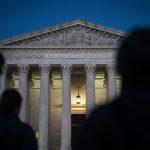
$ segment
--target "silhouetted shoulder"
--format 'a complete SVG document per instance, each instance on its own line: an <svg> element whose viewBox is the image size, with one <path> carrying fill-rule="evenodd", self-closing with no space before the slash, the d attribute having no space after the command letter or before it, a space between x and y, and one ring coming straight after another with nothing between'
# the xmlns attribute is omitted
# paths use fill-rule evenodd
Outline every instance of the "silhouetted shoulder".
<svg viewBox="0 0 150 150"><path fill-rule="evenodd" d="M34 132L31 126L19 120L18 116L11 114L0 114L0 146L5 148L6 150L6 144L8 148L7 148L8 150L10 146L11 148L11 150L37 150L37 144L35 139ZM1 142L2 140L3 142L3 143Z"/></svg>
<svg viewBox="0 0 150 150"><path fill-rule="evenodd" d="M112 103L101 106L97 107L99 108L94 109L90 116L88 118L83 128L80 136L79 139L76 150L82 150L84 149L89 150L93 149L95 150L100 148L103 149L110 149L114 142L115 144L116 142L110 140L109 139L109 138L111 139L118 140L117 145L114 147L117 149L121 148L120 147L120 142L119 144L120 138L120 133L116 131L118 131L120 127L120 125L119 120L117 115L116 115L118 110L115 109L118 104L119 106L118 100L117 100L113 102ZM118 136L115 137L115 134L116 135ZM109 141L109 145L108 143L108 139ZM113 136L116 138L111 137ZM110 134L110 136L107 135Z"/></svg>
<svg viewBox="0 0 150 150"><path fill-rule="evenodd" d="M23 139L24 139L22 145L22 149L27 150L37 150L37 144L35 138L34 132L31 126L23 122L21 122L21 132L22 130L21 135Z"/></svg>
<svg viewBox="0 0 150 150"><path fill-rule="evenodd" d="M89 117L89 120L92 119L107 121L108 120L112 117L114 117L118 112L119 111L120 111L119 107L121 107L120 100L120 98L108 104L105 104L101 106L99 106L95 109L93 111Z"/></svg>

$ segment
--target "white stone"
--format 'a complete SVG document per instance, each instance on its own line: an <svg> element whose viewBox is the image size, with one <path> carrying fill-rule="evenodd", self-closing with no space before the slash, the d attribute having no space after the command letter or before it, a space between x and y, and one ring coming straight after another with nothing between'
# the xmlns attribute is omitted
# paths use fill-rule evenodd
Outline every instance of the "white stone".
<svg viewBox="0 0 150 150"><path fill-rule="evenodd" d="M61 134L61 146L60 150L71 150L71 65L65 64L66 65L62 65L62 75L63 73L62 82L62 117Z"/></svg>
<svg viewBox="0 0 150 150"><path fill-rule="evenodd" d="M0 77L0 96L1 94L5 89L6 87L6 77L7 69L8 69L6 65L4 67L3 65L2 71L2 75Z"/></svg>
<svg viewBox="0 0 150 150"><path fill-rule="evenodd" d="M108 79L107 77L108 81L108 93L107 96L108 94L108 99L111 101L112 100L116 97L117 93L116 80L116 69L114 65L112 64L110 64L106 66L107 73Z"/></svg>
<svg viewBox="0 0 150 150"><path fill-rule="evenodd" d="M27 100L28 96L27 98L28 92L28 83L27 79L28 81L28 76L29 66L26 64L19 64L17 65L19 72L19 85L18 89L21 95L23 100L22 103L20 113L20 119L23 121L27 122L27 113L28 99Z"/></svg>
<svg viewBox="0 0 150 150"><path fill-rule="evenodd" d="M40 101L39 118L39 141L38 139L39 145L39 150L48 150L48 133L49 129L48 131L49 123L48 125L49 121L49 87L50 85L49 81L50 65L45 64L41 64L43 65L40 65L41 76L40 93Z"/></svg>
<svg viewBox="0 0 150 150"><path fill-rule="evenodd" d="M116 94L115 73L110 66L115 64L115 57L118 50L118 46L121 41L126 37L126 33L116 30L84 21L80 20L75 20L70 22L59 25L35 32L30 33L10 39L2 41L0 41L0 50L4 55L6 59L6 63L12 72L16 69L16 64L22 64L26 66L23 70L26 72L20 72L19 85L19 90L23 96L24 100L20 115L23 121L27 120L27 109L28 104L27 97L27 92L28 84L27 86L28 65L30 65L30 68L34 70L39 65L43 68L41 71L41 87L37 86L37 80L34 81L35 85L40 91L39 103L40 103L39 113L37 111L35 114L39 115L39 127L37 130L39 130L39 150L48 150L48 142L51 143L48 138L51 134L48 129L51 122L50 117L49 102L51 101L51 97L49 95L49 75L50 67L44 64L51 64L52 69L56 67L60 68L61 65L63 69L62 97L62 111L61 142L61 150L71 150L71 83L70 77L71 78L70 66L65 64L72 64L73 70L77 66L91 66L91 73L89 68L86 75L86 85L87 83L86 95L84 99L86 98L86 104L87 116L95 106L95 86L94 81L95 79L94 74L95 66L98 68L107 68L108 86L108 98L113 98ZM7 74L3 74L1 77L1 87L0 91L5 88L5 81ZM100 93L105 93L106 88L101 89L103 90L97 88L97 92L101 90ZM56 142L51 145L59 145L60 141ZM37 116L35 118L33 115L31 119L36 120ZM14 82L18 82L18 78L16 78ZM84 111L85 109L85 101L84 103ZM61 106L59 106L59 110L60 111ZM61 133L55 133L59 135ZM38 126L33 123L36 127ZM32 101L34 98L32 96ZM61 113L59 112L59 116Z"/></svg>
<svg viewBox="0 0 150 150"><path fill-rule="evenodd" d="M95 99L95 68L96 66L92 64L87 64L86 66L85 64L86 78L86 116L88 117L91 112L95 107L96 102Z"/></svg>

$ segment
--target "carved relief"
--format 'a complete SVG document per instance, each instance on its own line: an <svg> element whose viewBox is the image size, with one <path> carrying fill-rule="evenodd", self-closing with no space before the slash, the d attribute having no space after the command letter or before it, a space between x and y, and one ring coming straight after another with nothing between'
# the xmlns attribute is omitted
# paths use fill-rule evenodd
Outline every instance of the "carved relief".
<svg viewBox="0 0 150 150"><path fill-rule="evenodd" d="M17 65L19 73L28 73L29 71L29 65L25 64L19 64Z"/></svg>
<svg viewBox="0 0 150 150"><path fill-rule="evenodd" d="M74 25L76 26L69 27L65 29L61 29L57 31L53 31L48 33L42 34L35 37L30 38L15 42L10 44L11 46L16 45L35 46L106 46L111 46L119 44L123 37L113 34L103 31L98 30L91 28L79 25Z"/></svg>
<svg viewBox="0 0 150 150"><path fill-rule="evenodd" d="M13 73L11 72L9 75L9 85L11 88L15 88L15 78Z"/></svg>
<svg viewBox="0 0 150 150"><path fill-rule="evenodd" d="M88 73L95 73L96 65L94 64L86 64L85 67L85 72Z"/></svg>
<svg viewBox="0 0 150 150"><path fill-rule="evenodd" d="M65 72L66 73L71 73L72 69L72 65L70 64L63 64L62 66L61 64L61 69L64 75Z"/></svg>
<svg viewBox="0 0 150 150"><path fill-rule="evenodd" d="M49 74L50 73L50 69L51 69L49 64L40 64L39 66L41 73L45 73Z"/></svg>
<svg viewBox="0 0 150 150"><path fill-rule="evenodd" d="M28 80L30 88L34 88L34 84L35 86L34 81L33 75L31 70L28 77Z"/></svg>

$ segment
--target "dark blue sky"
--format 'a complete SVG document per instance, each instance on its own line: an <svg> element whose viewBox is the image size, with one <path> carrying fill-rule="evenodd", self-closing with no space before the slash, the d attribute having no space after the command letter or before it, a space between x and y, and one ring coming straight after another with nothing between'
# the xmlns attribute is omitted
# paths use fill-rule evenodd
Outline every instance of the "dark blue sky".
<svg viewBox="0 0 150 150"><path fill-rule="evenodd" d="M54 25L70 21L74 19L82 19L90 22L125 31L128 31L135 26L150 26L150 0L0 0L0 39L4 39L19 35L28 32L30 32L45 28Z"/></svg>

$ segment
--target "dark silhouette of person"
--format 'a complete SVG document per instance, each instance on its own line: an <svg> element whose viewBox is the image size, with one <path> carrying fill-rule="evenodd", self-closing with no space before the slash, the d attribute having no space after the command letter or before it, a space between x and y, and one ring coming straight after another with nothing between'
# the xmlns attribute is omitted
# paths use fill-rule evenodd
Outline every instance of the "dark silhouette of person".
<svg viewBox="0 0 150 150"><path fill-rule="evenodd" d="M117 59L117 67L118 71L122 77L122 90L120 96L113 101L108 104L95 108L86 121L84 126L78 139L77 145L72 150L138 150L150 149L150 28L139 28L132 31L123 41L118 52Z"/></svg>
<svg viewBox="0 0 150 150"><path fill-rule="evenodd" d="M0 54L0 75L2 73L2 69L4 64L4 59L1 53Z"/></svg>
<svg viewBox="0 0 150 150"><path fill-rule="evenodd" d="M37 150L37 145L33 130L29 125L21 121L18 116L19 114L20 109L22 100L22 98L18 91L17 91L13 89L6 89L2 94L0 100L0 150Z"/></svg>

